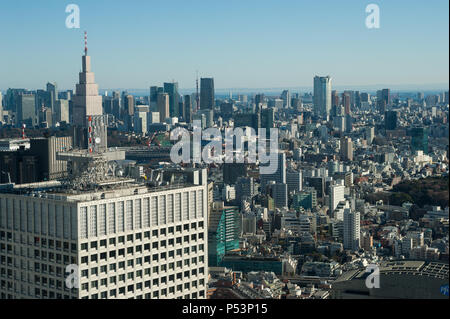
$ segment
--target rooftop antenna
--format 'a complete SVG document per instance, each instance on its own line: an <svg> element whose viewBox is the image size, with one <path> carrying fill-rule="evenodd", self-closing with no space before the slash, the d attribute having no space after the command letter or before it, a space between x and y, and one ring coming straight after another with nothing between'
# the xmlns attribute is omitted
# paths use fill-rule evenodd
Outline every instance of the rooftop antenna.
<svg viewBox="0 0 450 319"><path fill-rule="evenodd" d="M26 139L25 130L26 125L24 122L22 125L22 139Z"/></svg>
<svg viewBox="0 0 450 319"><path fill-rule="evenodd" d="M201 109L200 108L200 104L199 91L199 86L198 73L198 69L196 72L196 98L197 110Z"/></svg>
<svg viewBox="0 0 450 319"><path fill-rule="evenodd" d="M84 41L85 45L84 50L85 56L87 56L87 50L88 52L87 43L87 31L85 31L84 34Z"/></svg>

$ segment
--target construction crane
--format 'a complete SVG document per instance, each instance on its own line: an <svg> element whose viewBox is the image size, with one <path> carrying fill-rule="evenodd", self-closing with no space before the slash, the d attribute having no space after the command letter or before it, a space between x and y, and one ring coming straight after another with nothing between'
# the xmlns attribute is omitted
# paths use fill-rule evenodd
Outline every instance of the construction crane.
<svg viewBox="0 0 450 319"><path fill-rule="evenodd" d="M155 142L158 146L158 148L161 148L161 144L159 143L158 139L156 139L157 132L155 132L149 139L147 143L147 144L150 149L152 142Z"/></svg>

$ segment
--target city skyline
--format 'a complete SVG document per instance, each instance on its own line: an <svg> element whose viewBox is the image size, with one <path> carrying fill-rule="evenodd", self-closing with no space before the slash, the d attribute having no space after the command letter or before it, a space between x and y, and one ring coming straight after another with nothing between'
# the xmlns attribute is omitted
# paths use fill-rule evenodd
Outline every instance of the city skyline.
<svg viewBox="0 0 450 319"><path fill-rule="evenodd" d="M43 9L36 4L21 1L29 11L6 5L8 15L0 15L7 28L1 28L0 34L9 48L0 52L0 60L7 61L3 68L5 76L0 81L0 90L12 87L40 88L48 81L56 81L61 89L73 89L77 72L75 62L81 49L83 31L88 30L90 39L90 55L95 56L98 81L101 90L113 88L147 88L156 83L176 81L181 89L195 88L196 69L201 77L214 77L216 89L311 87L314 75L333 76L335 87L367 86L373 88L402 86L414 88L445 89L448 84L448 29L448 2L439 0L430 4L414 2L379 3L381 18L381 29L367 29L364 23L366 2L343 7L330 1L324 6L286 1L280 4L265 2L239 4L235 2L220 3L213 9L203 9L201 1L188 5L178 2L172 16L168 14L166 4L154 3L139 4L131 14L122 14L126 8L120 3L109 4L99 1L94 4L79 0L81 29L67 29L64 24L67 15L64 4L51 3ZM48 23L38 31L33 26L44 19ZM327 27L317 23L317 19L327 19ZM17 15L21 15L21 25L16 25ZM126 26L130 18L138 22ZM415 23L416 16L422 18L422 23ZM224 16L222 9L233 13ZM266 25L258 21L274 21ZM124 22L112 24L111 19ZM258 28L252 26L255 22Z"/></svg>
<svg viewBox="0 0 450 319"><path fill-rule="evenodd" d="M288 309L275 307L269 300L291 300L348 299L449 299L449 129L448 46L448 16L442 19L444 1L422 4L401 0L377 3L279 0L210 2L173 0L169 5L151 0L124 2L102 0L64 4L55 0L37 4L22 0L4 6L0 34L7 50L0 50L0 132L0 299L178 299L163 310L184 315L275 315ZM211 306L197 306L197 299L213 300ZM213 304L220 299L226 302L221 308ZM77 21L81 11L81 29Z"/></svg>

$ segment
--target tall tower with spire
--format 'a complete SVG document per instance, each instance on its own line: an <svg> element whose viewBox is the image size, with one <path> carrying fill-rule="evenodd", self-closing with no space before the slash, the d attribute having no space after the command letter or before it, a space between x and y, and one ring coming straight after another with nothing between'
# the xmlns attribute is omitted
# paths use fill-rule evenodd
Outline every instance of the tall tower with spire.
<svg viewBox="0 0 450 319"><path fill-rule="evenodd" d="M95 76L93 72L91 72L91 57L87 55L88 50L87 47L87 34L85 31L85 45L84 54L82 57L82 70L79 74L79 82L76 86L76 93L73 97L73 125L86 126L87 122L87 116L98 115L103 115L102 106L102 97L98 95L98 86L95 82Z"/></svg>
<svg viewBox="0 0 450 319"><path fill-rule="evenodd" d="M95 82L95 76L91 69L91 58L88 54L87 41L87 32L84 32L84 39L85 45L82 60L82 70L79 74L79 82L76 86L76 93L73 97L73 111L74 139L74 146L84 148L91 147L96 150L107 147L107 128L105 116L103 116L102 102L102 98L98 93L98 86Z"/></svg>

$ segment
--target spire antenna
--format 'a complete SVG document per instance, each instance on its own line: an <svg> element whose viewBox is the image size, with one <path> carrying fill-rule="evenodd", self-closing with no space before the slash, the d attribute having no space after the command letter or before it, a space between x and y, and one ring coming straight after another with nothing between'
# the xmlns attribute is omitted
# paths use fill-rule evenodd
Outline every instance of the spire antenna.
<svg viewBox="0 0 450 319"><path fill-rule="evenodd" d="M87 33L85 30L84 35L84 41L85 45L84 49L85 53L85 56L87 56L87 50L88 52L87 43Z"/></svg>
<svg viewBox="0 0 450 319"><path fill-rule="evenodd" d="M198 71L197 69L196 72L196 105L197 103L196 107L198 111L200 108L200 103L199 88Z"/></svg>

